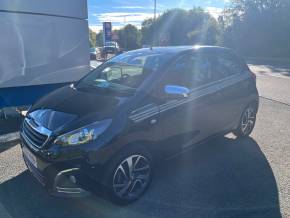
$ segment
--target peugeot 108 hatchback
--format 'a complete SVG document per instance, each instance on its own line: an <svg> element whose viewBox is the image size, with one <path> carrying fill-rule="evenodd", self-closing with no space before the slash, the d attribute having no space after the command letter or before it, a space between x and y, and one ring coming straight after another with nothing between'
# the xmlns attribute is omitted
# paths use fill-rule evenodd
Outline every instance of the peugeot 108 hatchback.
<svg viewBox="0 0 290 218"><path fill-rule="evenodd" d="M37 102L28 112L21 129L21 136L23 155L26 165L39 182L52 194L56 196L83 196L100 190L114 202L120 204L127 204L137 199L145 192L151 181L153 170L153 161L157 155L171 155L186 147L202 141L210 136L232 132L238 137L248 136L254 128L258 106L258 94L254 75L243 61L227 48L203 46L194 47L179 47L149 48L128 52L115 57L101 65L79 81L73 84L54 91Z"/></svg>

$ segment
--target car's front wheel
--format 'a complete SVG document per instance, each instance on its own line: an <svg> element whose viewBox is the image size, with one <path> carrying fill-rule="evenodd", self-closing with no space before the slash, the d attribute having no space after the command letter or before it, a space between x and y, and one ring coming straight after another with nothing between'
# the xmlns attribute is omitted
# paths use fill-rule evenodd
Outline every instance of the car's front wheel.
<svg viewBox="0 0 290 218"><path fill-rule="evenodd" d="M249 136L252 132L254 128L256 120L256 109L252 106L250 105L244 110L240 120L238 128L232 132L238 137L244 137Z"/></svg>
<svg viewBox="0 0 290 218"><path fill-rule="evenodd" d="M123 205L128 204L138 199L146 190L151 182L152 174L151 158L149 153L144 150L135 150L135 149L127 152L123 152L116 157L109 165L107 169L107 175L105 176L108 198L109 196L110 200L117 204Z"/></svg>

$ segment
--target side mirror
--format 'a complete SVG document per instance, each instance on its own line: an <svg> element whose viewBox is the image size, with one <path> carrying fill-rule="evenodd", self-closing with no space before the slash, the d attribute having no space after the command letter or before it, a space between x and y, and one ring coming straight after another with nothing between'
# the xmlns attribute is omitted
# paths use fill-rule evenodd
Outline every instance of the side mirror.
<svg viewBox="0 0 290 218"><path fill-rule="evenodd" d="M188 97L188 95L190 92L191 91L187 88L182 86L172 85L166 85L165 88L165 92L166 94L178 97Z"/></svg>

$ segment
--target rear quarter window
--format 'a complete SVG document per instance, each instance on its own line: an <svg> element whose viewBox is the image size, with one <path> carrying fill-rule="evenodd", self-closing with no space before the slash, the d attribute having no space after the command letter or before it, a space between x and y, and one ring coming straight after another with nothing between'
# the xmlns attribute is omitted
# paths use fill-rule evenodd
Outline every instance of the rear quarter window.
<svg viewBox="0 0 290 218"><path fill-rule="evenodd" d="M209 59L211 59L212 66L212 70L215 74L216 80L221 79L223 79L230 76L243 73L246 70L247 66L238 58L233 55L234 56L228 55L220 55L213 57L213 56Z"/></svg>

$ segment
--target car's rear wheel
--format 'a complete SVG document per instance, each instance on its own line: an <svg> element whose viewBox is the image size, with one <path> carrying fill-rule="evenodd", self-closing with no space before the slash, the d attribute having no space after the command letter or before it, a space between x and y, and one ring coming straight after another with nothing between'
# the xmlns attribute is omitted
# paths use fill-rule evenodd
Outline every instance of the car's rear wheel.
<svg viewBox="0 0 290 218"><path fill-rule="evenodd" d="M109 165L107 169L107 174L105 177L105 181L107 189L107 195L112 202L118 204L123 205L128 204L136 200L141 197L148 187L151 181L152 177L152 173L151 158L149 153L144 150L137 150L135 149L127 152L123 152L115 158Z"/></svg>
<svg viewBox="0 0 290 218"><path fill-rule="evenodd" d="M256 120L256 110L253 106L249 105L244 111L241 117L238 128L232 132L238 137L244 137L249 136L252 132L254 128Z"/></svg>

